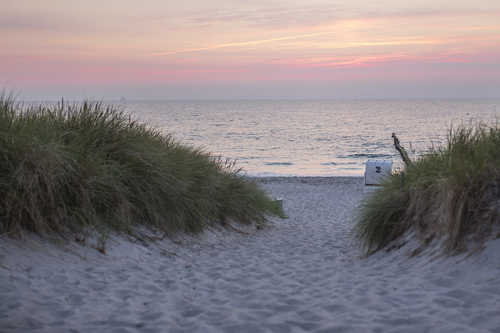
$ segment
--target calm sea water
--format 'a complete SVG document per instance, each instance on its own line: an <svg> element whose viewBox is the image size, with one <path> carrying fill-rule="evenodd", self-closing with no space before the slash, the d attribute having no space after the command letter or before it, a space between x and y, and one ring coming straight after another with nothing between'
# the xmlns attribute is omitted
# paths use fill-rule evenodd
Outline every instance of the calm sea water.
<svg viewBox="0 0 500 333"><path fill-rule="evenodd" d="M400 158L393 146L392 133L396 133L402 145L413 154L422 154L430 145L444 142L450 126L465 122L481 120L491 122L500 110L500 99L471 99L467 100L276 100L254 101L131 101L123 102L124 110L140 121L150 124L188 145L204 148L207 152L227 158L237 159L237 164L250 176L363 176L367 159L393 159L395 166L401 165Z"/></svg>

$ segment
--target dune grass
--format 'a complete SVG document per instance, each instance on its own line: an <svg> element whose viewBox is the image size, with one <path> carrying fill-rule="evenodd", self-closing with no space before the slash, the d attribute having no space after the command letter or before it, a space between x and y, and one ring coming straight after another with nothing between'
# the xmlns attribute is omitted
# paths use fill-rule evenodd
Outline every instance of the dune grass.
<svg viewBox="0 0 500 333"><path fill-rule="evenodd" d="M135 225L143 225L170 233L184 230L195 232L212 223L249 223L253 221L264 221L268 214L274 214L272 202L256 183L244 177L231 161L215 158L201 149L185 146L169 136L165 136L152 127L134 122L119 109L92 100L78 104L68 104L63 101L53 106L36 105L24 107L4 91L0 96L0 234L13 233L24 230L30 230L42 235L74 235L80 242L95 232L101 236L113 231L130 232Z"/></svg>
<svg viewBox="0 0 500 333"><path fill-rule="evenodd" d="M369 255L388 246L408 232L415 232L419 246L415 249L414 254L418 253L438 239L444 253L451 253L464 250L471 244L478 246L485 240L499 236L493 227L499 224L500 192L500 127L498 123L489 126L483 123L463 124L449 131L447 142L444 146L431 148L428 153L412 162L404 171L404 187L401 186L401 173L396 173L390 176L378 191L364 199L356 217L353 232L354 237Z"/></svg>

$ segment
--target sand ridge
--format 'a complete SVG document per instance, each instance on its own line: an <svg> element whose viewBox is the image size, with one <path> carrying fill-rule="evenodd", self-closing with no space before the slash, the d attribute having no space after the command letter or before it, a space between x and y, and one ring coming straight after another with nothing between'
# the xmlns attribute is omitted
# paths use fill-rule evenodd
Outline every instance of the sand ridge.
<svg viewBox="0 0 500 333"><path fill-rule="evenodd" d="M174 238L145 243L133 241L124 236L112 236L104 255L90 247L70 242L61 247L36 238L31 242L0 237L0 332L158 332L500 332L500 240L491 241L481 254L468 257L464 255L432 260L424 255L407 261L404 248L388 253L380 253L368 258L362 258L349 237L352 215L364 194L362 178L336 177L258 178L271 195L282 198L287 219L272 219L267 227L258 231L255 226L241 228L241 233L214 227L200 236L180 235Z"/></svg>

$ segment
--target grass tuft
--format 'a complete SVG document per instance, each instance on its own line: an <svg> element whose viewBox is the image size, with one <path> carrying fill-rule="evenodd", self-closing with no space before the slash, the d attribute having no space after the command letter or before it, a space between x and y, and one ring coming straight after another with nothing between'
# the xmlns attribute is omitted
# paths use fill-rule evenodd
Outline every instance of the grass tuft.
<svg viewBox="0 0 500 333"><path fill-rule="evenodd" d="M133 226L140 224L169 233L180 231L200 231L209 223L246 223L265 220L266 215L279 213L272 209L272 201L256 183L242 176L233 162L212 156L200 149L186 146L149 126L137 123L117 108L93 101L86 101L80 104L70 104L63 101L53 106L36 105L24 107L5 91L0 94L0 234L9 234L27 229L42 235L59 235L71 233L81 242L97 231L104 252L104 242L110 231L130 232Z"/></svg>
<svg viewBox="0 0 500 333"><path fill-rule="evenodd" d="M486 239L495 237L492 227L499 224L500 194L500 127L498 123L489 126L483 123L460 124L457 128L450 128L446 145L431 149L428 153L414 161L404 171L404 188L401 187L401 173L396 173L390 176L379 190L364 199L356 217L353 232L354 238L368 254L381 250L410 230L415 231L419 241L419 247L415 253L425 249L432 241L439 240L445 254L465 250L470 242L479 246Z"/></svg>

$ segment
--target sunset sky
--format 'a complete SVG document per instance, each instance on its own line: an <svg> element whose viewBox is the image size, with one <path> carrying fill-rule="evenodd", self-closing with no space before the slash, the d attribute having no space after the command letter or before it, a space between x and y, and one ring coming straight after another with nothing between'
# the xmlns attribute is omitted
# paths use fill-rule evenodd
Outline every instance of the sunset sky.
<svg viewBox="0 0 500 333"><path fill-rule="evenodd" d="M294 0L281 1L273 0L89 0L83 1L61 0L0 0L0 86L14 91L25 100L56 100L62 97L77 99L88 97L100 99L157 100L183 99L388 98L500 98L500 0L453 1L425 0L395 1L353 0L346 1Z"/></svg>

